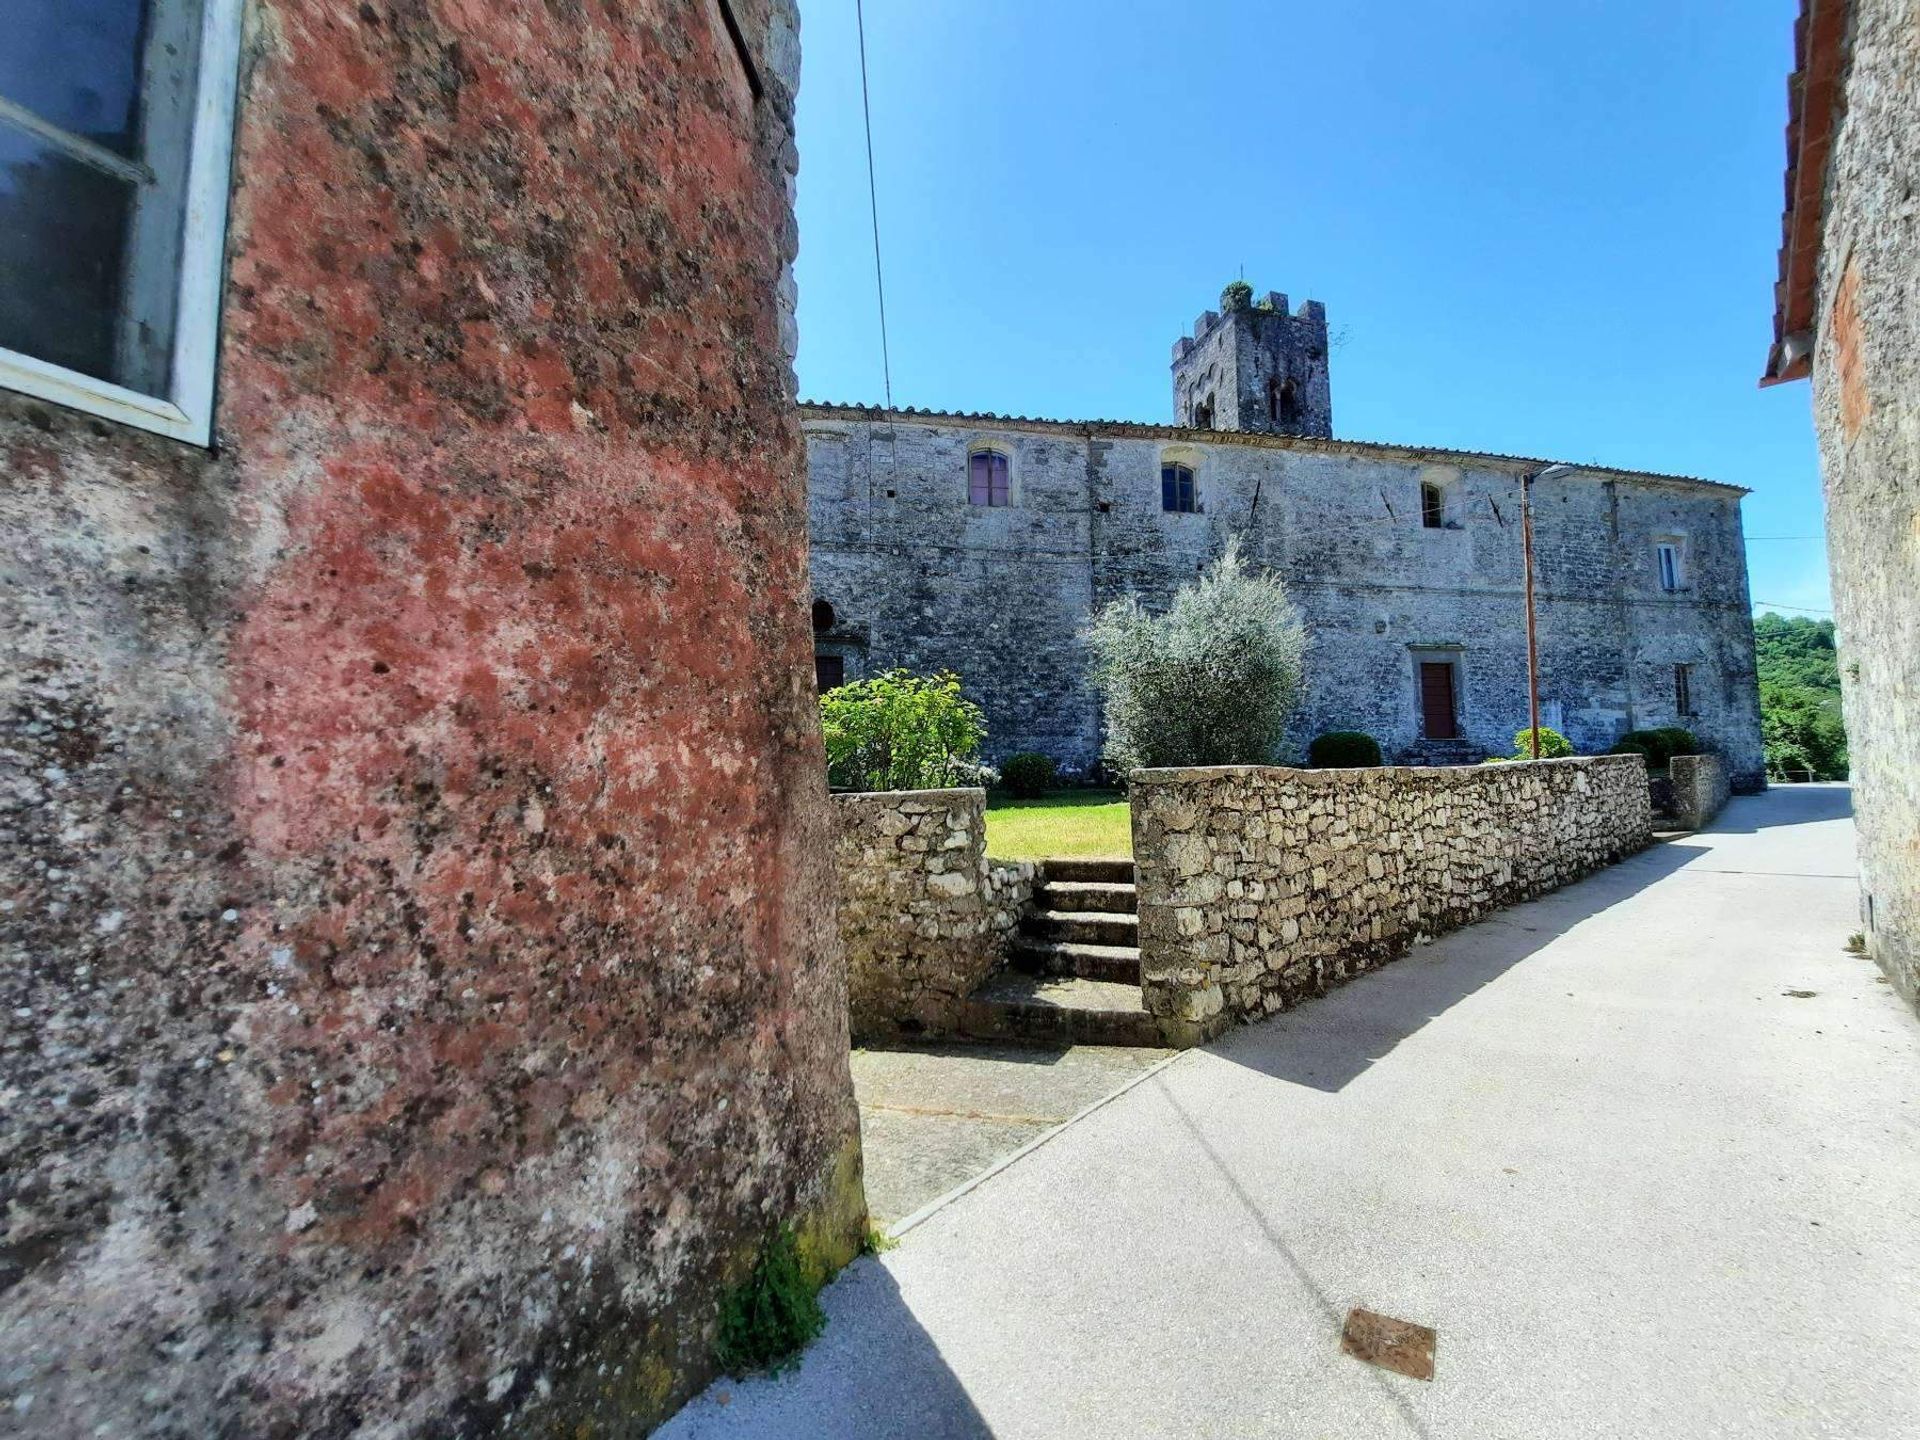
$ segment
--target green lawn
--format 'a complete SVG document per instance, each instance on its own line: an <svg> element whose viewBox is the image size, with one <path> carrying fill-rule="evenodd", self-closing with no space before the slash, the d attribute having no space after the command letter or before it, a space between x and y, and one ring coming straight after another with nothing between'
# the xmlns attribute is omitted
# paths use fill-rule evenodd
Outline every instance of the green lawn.
<svg viewBox="0 0 1920 1440"><path fill-rule="evenodd" d="M1054 857L1122 857L1131 855L1129 806L1123 795L1109 790L1058 791L1036 800L1018 800L990 793L986 821L988 855L994 859L1027 860Z"/></svg>

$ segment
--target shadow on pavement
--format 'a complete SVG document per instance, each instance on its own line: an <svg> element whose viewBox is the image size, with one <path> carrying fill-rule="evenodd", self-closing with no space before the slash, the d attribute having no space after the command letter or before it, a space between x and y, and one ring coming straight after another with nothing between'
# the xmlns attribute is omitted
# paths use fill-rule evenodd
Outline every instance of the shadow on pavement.
<svg viewBox="0 0 1920 1440"><path fill-rule="evenodd" d="M1421 1028L1578 924L1678 870L1705 852L1705 847L1679 840L1655 845L1626 860L1545 896L1497 911L1488 918L1436 940L1295 1009L1231 1033L1206 1048L1216 1055L1275 1078L1329 1092L1339 1091Z"/></svg>
<svg viewBox="0 0 1920 1440"><path fill-rule="evenodd" d="M1773 785L1765 793L1765 804L1760 796L1734 796L1720 813L1701 833L1756 833L1760 830L1849 818L1852 814L1851 786L1843 783Z"/></svg>
<svg viewBox="0 0 1920 1440"><path fill-rule="evenodd" d="M1207 1137L1197 1119L1182 1105L1164 1079L1156 1076L1153 1085L1280 1258L1286 1264L1321 1315L1326 1327L1330 1347L1341 1329L1345 1318L1342 1310L1300 1258L1280 1228L1250 1194ZM1405 1397L1377 1371L1364 1369L1360 1372L1379 1389L1384 1399L1394 1407L1409 1434L1427 1440L1431 1434Z"/></svg>
<svg viewBox="0 0 1920 1440"><path fill-rule="evenodd" d="M879 1261L866 1257L849 1266L821 1296L828 1322L822 1337L783 1376L736 1380L722 1377L657 1431L655 1440L697 1440L711 1436L789 1440L815 1436L846 1440L891 1440L896 1437L937 1440L991 1440L993 1433L899 1292L891 1273Z"/></svg>

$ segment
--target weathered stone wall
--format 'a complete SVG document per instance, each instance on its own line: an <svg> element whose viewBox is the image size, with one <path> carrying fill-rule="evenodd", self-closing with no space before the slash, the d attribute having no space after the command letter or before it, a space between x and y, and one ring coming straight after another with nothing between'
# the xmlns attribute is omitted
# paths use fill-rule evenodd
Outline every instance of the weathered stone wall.
<svg viewBox="0 0 1920 1440"><path fill-rule="evenodd" d="M991 757L1035 749L1071 766L1091 766L1100 754L1100 715L1079 636L1094 608L1131 591L1158 607L1237 535L1249 560L1284 577L1301 611L1309 638L1305 696L1289 733L1293 756L1321 731L1356 728L1376 736L1391 759L1472 760L1511 752L1514 733L1528 722L1518 489L1528 462L1380 445L1251 434L1231 437L1157 427L901 415L893 425L875 411L803 406L809 451L813 586L837 614L820 647L845 656L849 678L893 666L954 668L986 711ZM1597 469L1535 485L1542 694L1546 720L1587 753L1604 752L1627 729L1682 723L1728 759L1735 788L1757 788L1764 779L1744 546L1736 488ZM1423 743L1416 681L1421 660L1450 660L1457 668L1461 743ZM1012 505L996 509L967 504L967 450L988 442L1009 453ZM1158 469L1168 457L1195 467L1202 514L1162 511ZM1660 589L1655 542L1670 537L1685 542L1688 572L1677 594ZM1420 483L1442 485L1453 529L1421 525ZM1678 714L1674 665L1691 666L1692 714Z"/></svg>
<svg viewBox="0 0 1920 1440"><path fill-rule="evenodd" d="M0 1224L0 1411L38 1437L630 1434L673 1405L705 1369L717 1289L785 1217L823 1261L848 1254L864 1223L831 875L832 828L807 662L804 479L789 367L796 11L787 0L733 0L763 94L705 0L619 5L252 0L239 121L215 450L176 445L17 396L0 396L0 638L0 1001Z"/></svg>
<svg viewBox="0 0 1920 1440"><path fill-rule="evenodd" d="M1033 864L990 862L985 855L985 792L978 788L845 794L832 797L838 824L839 925L847 967L852 1030L857 1040L949 1033L958 1004L1005 960L1010 939L1034 886Z"/></svg>
<svg viewBox="0 0 1920 1440"><path fill-rule="evenodd" d="M1861 869L1862 925L1870 951L1908 1001L1920 1005L1920 704L1920 461L1920 210L1913 198L1920 184L1920 25L1908 0L1852 0L1851 65L1827 179L1813 379L1815 418L1821 445L1828 536Z"/></svg>
<svg viewBox="0 0 1920 1440"><path fill-rule="evenodd" d="M1418 939L1463 926L1489 912L1567 883L1643 847L1651 835L1645 766L1638 756L1607 756L1471 767L1304 771L1273 767L1142 770L1132 776L1132 819L1139 902L1143 990L1150 1011L1194 1023L1259 1017L1319 994L1399 954Z"/></svg>
<svg viewBox="0 0 1920 1440"><path fill-rule="evenodd" d="M1669 763L1672 817L1680 829L1695 830L1702 828L1714 818L1726 803L1730 794L1726 765L1720 757L1712 755L1676 756Z"/></svg>

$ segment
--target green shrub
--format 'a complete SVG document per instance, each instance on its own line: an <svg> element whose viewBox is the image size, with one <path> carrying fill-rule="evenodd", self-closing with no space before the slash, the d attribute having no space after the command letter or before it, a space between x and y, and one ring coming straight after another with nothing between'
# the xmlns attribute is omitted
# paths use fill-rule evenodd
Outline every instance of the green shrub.
<svg viewBox="0 0 1920 1440"><path fill-rule="evenodd" d="M792 1229L783 1225L763 1246L748 1279L723 1294L714 1350L715 1361L722 1371L739 1378L759 1372L778 1373L823 1329L826 1319L818 1301L819 1278L810 1275L800 1256Z"/></svg>
<svg viewBox="0 0 1920 1440"><path fill-rule="evenodd" d="M1360 768L1377 767L1383 764L1382 752L1376 740L1363 732L1333 731L1315 737L1309 744L1308 759L1311 768Z"/></svg>
<svg viewBox="0 0 1920 1440"><path fill-rule="evenodd" d="M1047 755L1031 752L1024 752L1009 757L1000 767L1001 782L1006 790L1016 798L1038 798L1054 785L1057 774L1057 764Z"/></svg>
<svg viewBox="0 0 1920 1440"><path fill-rule="evenodd" d="M1700 754L1696 737L1683 727L1657 727L1627 732L1612 748L1611 753L1638 753L1644 755L1649 770L1665 770L1673 756Z"/></svg>
<svg viewBox="0 0 1920 1440"><path fill-rule="evenodd" d="M893 670L872 678L842 685L819 696L830 784L840 789L865 790L931 789L978 782L981 773L976 758L986 730L980 708L962 696L959 679L950 672L921 677L905 670Z"/></svg>
<svg viewBox="0 0 1920 1440"><path fill-rule="evenodd" d="M1540 754L1541 759L1572 757L1575 753L1574 747L1568 739L1558 731L1544 725L1539 728ZM1515 732L1512 759L1532 759L1532 728L1528 727Z"/></svg>
<svg viewBox="0 0 1920 1440"><path fill-rule="evenodd" d="M1122 773L1142 767L1272 763L1300 689L1304 635L1297 615L1278 577L1250 573L1231 540L1222 556L1192 584L1180 587L1165 615L1150 614L1130 595L1098 611L1084 636L1093 654L1093 678L1102 695L1108 724L1107 758Z"/></svg>
<svg viewBox="0 0 1920 1440"><path fill-rule="evenodd" d="M1610 749L1610 754L1640 754L1645 760L1649 770L1656 768L1654 764L1655 747L1634 731L1622 736Z"/></svg>
<svg viewBox="0 0 1920 1440"><path fill-rule="evenodd" d="M1701 754L1699 742L1693 732L1683 727L1660 727L1650 732L1660 737L1667 747L1668 757Z"/></svg>

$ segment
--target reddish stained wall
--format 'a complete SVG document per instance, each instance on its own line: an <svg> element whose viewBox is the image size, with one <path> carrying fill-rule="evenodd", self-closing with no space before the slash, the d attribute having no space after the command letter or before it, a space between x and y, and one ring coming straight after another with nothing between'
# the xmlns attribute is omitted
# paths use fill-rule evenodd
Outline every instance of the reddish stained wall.
<svg viewBox="0 0 1920 1440"><path fill-rule="evenodd" d="M806 615L804 482L778 301L791 257L793 10L784 0L736 4L766 87L756 104L706 0L261 0L250 9L215 456L0 395L0 516L20 542L5 559L4 895L0 1286L0 1393L49 1434L337 1435L631 1422L665 1410L701 1375L715 1287L781 1217L795 1217L823 1260L844 1259L863 1224Z"/></svg>

